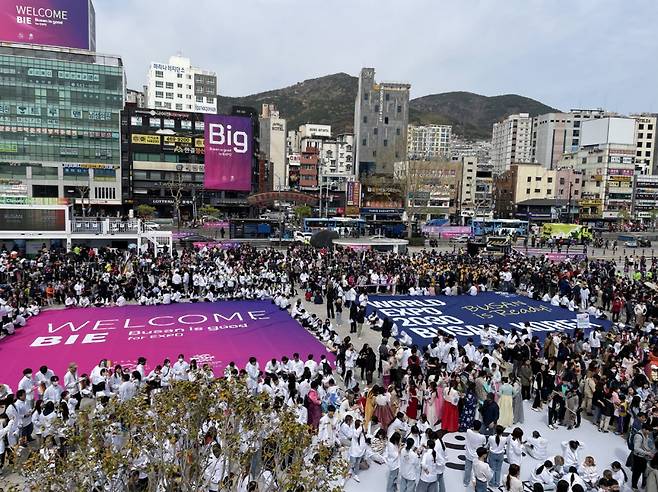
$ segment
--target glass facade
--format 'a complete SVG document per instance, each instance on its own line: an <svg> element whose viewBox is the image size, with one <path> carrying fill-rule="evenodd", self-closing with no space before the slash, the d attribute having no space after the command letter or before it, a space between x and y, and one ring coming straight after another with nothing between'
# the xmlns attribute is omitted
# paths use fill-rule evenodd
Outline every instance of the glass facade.
<svg viewBox="0 0 658 492"><path fill-rule="evenodd" d="M36 180L42 185L44 180L56 185L58 181L93 177L93 181L104 181L103 186L112 185L120 171L121 159L120 140L121 112L124 101L124 72L120 58L79 52L63 49L25 48L2 46L0 50L0 177L19 179ZM86 169L78 174L71 170L77 165Z"/></svg>

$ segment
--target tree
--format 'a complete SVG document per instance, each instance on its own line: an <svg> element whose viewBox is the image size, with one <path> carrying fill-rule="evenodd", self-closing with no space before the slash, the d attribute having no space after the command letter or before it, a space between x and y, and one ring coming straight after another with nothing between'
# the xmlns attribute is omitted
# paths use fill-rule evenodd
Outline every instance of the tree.
<svg viewBox="0 0 658 492"><path fill-rule="evenodd" d="M310 206L305 204L301 205L299 205L295 207L294 212L295 212L295 216L300 224L302 223L304 219L312 216L312 210Z"/></svg>
<svg viewBox="0 0 658 492"><path fill-rule="evenodd" d="M89 199L88 200L89 208L91 204L90 193L90 186L86 185L78 187L78 191L80 195L81 201L81 209L83 217L86 217L87 213L87 210L85 206L85 198Z"/></svg>
<svg viewBox="0 0 658 492"><path fill-rule="evenodd" d="M67 453L63 455L54 449L34 453L22 468L25 483L40 483L40 490L47 492L67 492L73 490L125 491L135 479L136 470L148 475L147 492L195 492L208 489L211 479L223 482L222 490L237 490L239 482L250 472L250 479L262 484L261 490L271 490L300 491L338 492L347 468L346 463L323 446L314 445L307 426L297 423L295 413L279 400L272 402L266 393L252 395L243 380L214 379L202 382L177 382L167 391L153 391L149 397L145 391L127 402L112 400L104 407L81 410L77 417L78 434L67 436Z"/></svg>
<svg viewBox="0 0 658 492"><path fill-rule="evenodd" d="M652 209L650 212L650 218L652 227L655 233L656 227L656 221L658 218L658 209Z"/></svg>
<svg viewBox="0 0 658 492"><path fill-rule="evenodd" d="M400 191L400 195L403 197L407 223L407 234L410 239L413 235L413 224L422 216L434 212L437 208L430 205L430 199L431 193L443 193L452 198L449 186L440 182L446 174L441 161L413 160L397 163L394 176L396 184Z"/></svg>
<svg viewBox="0 0 658 492"><path fill-rule="evenodd" d="M202 215L209 216L214 218L218 218L220 214L220 211L216 208L210 205L205 205L199 209Z"/></svg>
<svg viewBox="0 0 658 492"><path fill-rule="evenodd" d="M145 204L141 204L136 207L136 212L138 216L145 219L149 219L153 217L155 213L156 209L156 208L150 205Z"/></svg>
<svg viewBox="0 0 658 492"><path fill-rule="evenodd" d="M172 197L174 204L174 210L176 217L177 221L177 225L178 231L180 231L181 219L181 210L183 187L182 173L180 171L172 175L172 176L167 183L167 187Z"/></svg>

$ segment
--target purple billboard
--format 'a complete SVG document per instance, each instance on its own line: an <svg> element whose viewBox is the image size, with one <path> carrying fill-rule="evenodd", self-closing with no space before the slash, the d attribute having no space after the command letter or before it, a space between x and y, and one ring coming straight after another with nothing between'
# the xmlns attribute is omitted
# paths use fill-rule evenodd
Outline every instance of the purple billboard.
<svg viewBox="0 0 658 492"><path fill-rule="evenodd" d="M4 41L85 49L90 49L90 42L89 29L90 23L89 0L3 0L0 4L0 39Z"/></svg>
<svg viewBox="0 0 658 492"><path fill-rule="evenodd" d="M252 133L252 122L250 118L246 117L218 115L205 115L204 120L205 167L204 184L205 189L239 191L251 191L251 185L253 144Z"/></svg>

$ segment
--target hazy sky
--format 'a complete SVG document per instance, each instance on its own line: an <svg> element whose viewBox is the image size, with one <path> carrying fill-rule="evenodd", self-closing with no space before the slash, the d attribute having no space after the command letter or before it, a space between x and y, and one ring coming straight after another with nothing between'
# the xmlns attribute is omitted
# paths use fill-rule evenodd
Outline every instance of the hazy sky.
<svg viewBox="0 0 658 492"><path fill-rule="evenodd" d="M599 107L620 112L658 111L658 65L656 61L658 13L658 0L319 0L94 0L97 14L97 43L99 51L123 56L130 88L139 88L144 83L149 61L163 62L178 51L191 58L194 65L218 72L219 94L237 96L283 87L308 78L339 72L357 75L363 65L377 68L377 80L404 81L412 83L412 97L441 92L466 90L486 95L518 93L561 109Z"/></svg>

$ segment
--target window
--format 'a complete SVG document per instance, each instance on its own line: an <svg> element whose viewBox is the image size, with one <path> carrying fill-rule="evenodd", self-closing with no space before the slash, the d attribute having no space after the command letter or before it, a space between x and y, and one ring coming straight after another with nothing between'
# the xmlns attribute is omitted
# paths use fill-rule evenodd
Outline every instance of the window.
<svg viewBox="0 0 658 492"><path fill-rule="evenodd" d="M373 130L373 134L376 135L378 134L378 128L375 127Z"/></svg>
<svg viewBox="0 0 658 492"><path fill-rule="evenodd" d="M538 194L541 193L541 190L537 188L536 189L535 187L534 192Z"/></svg>
<svg viewBox="0 0 658 492"><path fill-rule="evenodd" d="M161 101L155 101L155 106L156 108L161 107L162 107L162 105Z"/></svg>
<svg viewBox="0 0 658 492"><path fill-rule="evenodd" d="M638 126L639 131L640 130L643 130L644 128L644 124L640 123Z"/></svg>
<svg viewBox="0 0 658 492"><path fill-rule="evenodd" d="M192 76L191 78L191 75L188 74L187 77L188 80L191 80Z"/></svg>
<svg viewBox="0 0 658 492"><path fill-rule="evenodd" d="M196 121L194 124L196 130L204 130L204 122L202 121Z"/></svg>
<svg viewBox="0 0 658 492"><path fill-rule="evenodd" d="M196 102L199 103L203 103L203 97L201 96L197 96L196 98Z"/></svg>
<svg viewBox="0 0 658 492"><path fill-rule="evenodd" d="M551 195L552 194L552 190L548 189L547 188L546 193L547 195Z"/></svg>
<svg viewBox="0 0 658 492"><path fill-rule="evenodd" d="M163 75L163 71L157 71L156 69L155 73L155 77L157 78L161 78L165 75Z"/></svg>
<svg viewBox="0 0 658 492"><path fill-rule="evenodd" d="M181 120L180 124L182 129L190 130L192 127L192 122L188 120Z"/></svg>
<svg viewBox="0 0 658 492"><path fill-rule="evenodd" d="M193 87L189 84L187 84L186 87L188 90L191 90L192 88Z"/></svg>
<svg viewBox="0 0 658 492"><path fill-rule="evenodd" d="M133 116L131 118L131 126L142 126L142 119L141 117Z"/></svg>
<svg viewBox="0 0 658 492"><path fill-rule="evenodd" d="M160 98L162 98L164 94L163 95L163 91L155 91L155 97Z"/></svg>
<svg viewBox="0 0 658 492"><path fill-rule="evenodd" d="M402 107L403 106L399 105L397 107L397 113L401 113Z"/></svg>
<svg viewBox="0 0 658 492"><path fill-rule="evenodd" d="M388 140L386 139L383 140L383 145L386 147L388 144Z"/></svg>
<svg viewBox="0 0 658 492"><path fill-rule="evenodd" d="M160 119L158 118L149 118L149 126L153 128L160 128Z"/></svg>
<svg viewBox="0 0 658 492"><path fill-rule="evenodd" d="M365 138L363 139L362 140L362 146L366 146L367 144L367 139Z"/></svg>
<svg viewBox="0 0 658 492"><path fill-rule="evenodd" d="M651 141L652 137L652 133L647 133L647 139L650 139Z"/></svg>
<svg viewBox="0 0 658 492"><path fill-rule="evenodd" d="M598 156L597 159L597 163L601 163L603 162L603 158L602 156Z"/></svg>
<svg viewBox="0 0 658 492"><path fill-rule="evenodd" d="M168 109L171 109L172 107L170 102L165 102L163 106Z"/></svg>
<svg viewBox="0 0 658 492"><path fill-rule="evenodd" d="M642 147L642 142L638 141L636 145L638 147Z"/></svg>
<svg viewBox="0 0 658 492"><path fill-rule="evenodd" d="M574 182L576 183L574 184L578 184L580 183L580 179L579 178L575 178Z"/></svg>
<svg viewBox="0 0 658 492"><path fill-rule="evenodd" d="M552 183L553 182L553 178L552 177L548 177L547 180L548 183Z"/></svg>
<svg viewBox="0 0 658 492"><path fill-rule="evenodd" d="M188 94L187 93L186 98L187 100L191 100L192 99L192 95Z"/></svg>
<svg viewBox="0 0 658 492"><path fill-rule="evenodd" d="M369 97L369 94L368 93L364 93L364 100L367 101L368 101Z"/></svg>
<svg viewBox="0 0 658 492"><path fill-rule="evenodd" d="M179 93L177 93L176 97L180 99L184 98L183 97L183 94Z"/></svg>
<svg viewBox="0 0 658 492"><path fill-rule="evenodd" d="M643 153L639 150L636 152L636 156L640 157L642 154Z"/></svg>
<svg viewBox="0 0 658 492"><path fill-rule="evenodd" d="M163 127L172 129L175 127L175 123L174 119L164 119L163 122Z"/></svg>
<svg viewBox="0 0 658 492"><path fill-rule="evenodd" d="M166 99L172 99L174 98L174 94L171 92L166 92Z"/></svg>
<svg viewBox="0 0 658 492"><path fill-rule="evenodd" d="M399 135L397 136L401 135L401 131L400 128L396 128L396 135Z"/></svg>
<svg viewBox="0 0 658 492"><path fill-rule="evenodd" d="M181 89L183 88L183 84L179 83L177 84L177 88L181 88Z"/></svg>
<svg viewBox="0 0 658 492"><path fill-rule="evenodd" d="M527 188L526 190L526 194L529 195L531 190L529 189L531 188Z"/></svg>
<svg viewBox="0 0 658 492"><path fill-rule="evenodd" d="M527 182L531 182L531 178L532 179L529 175L527 178Z"/></svg>
<svg viewBox="0 0 658 492"><path fill-rule="evenodd" d="M387 117L384 118L384 123L387 124L389 123L389 118Z"/></svg>
<svg viewBox="0 0 658 492"><path fill-rule="evenodd" d="M641 139L643 138L643 133L638 133L638 138Z"/></svg>
<svg viewBox="0 0 658 492"><path fill-rule="evenodd" d="M363 122L364 124L367 123L367 116L363 116Z"/></svg>
<svg viewBox="0 0 658 492"><path fill-rule="evenodd" d="M652 146L651 142L646 142L646 146L647 148L651 148Z"/></svg>
<svg viewBox="0 0 658 492"><path fill-rule="evenodd" d="M648 124L647 129L649 130L653 130L653 124Z"/></svg>
<svg viewBox="0 0 658 492"><path fill-rule="evenodd" d="M385 100L388 101L390 100L390 94L385 94Z"/></svg>
<svg viewBox="0 0 658 492"><path fill-rule="evenodd" d="M379 106L377 103L374 107L374 111L377 112L379 112Z"/></svg>
<svg viewBox="0 0 658 492"><path fill-rule="evenodd" d="M206 101L211 104L214 104L215 100L215 98L213 97L206 97Z"/></svg>
<svg viewBox="0 0 658 492"><path fill-rule="evenodd" d="M166 88L169 89L173 89L174 87L174 86L173 82L166 82Z"/></svg>
<svg viewBox="0 0 658 492"><path fill-rule="evenodd" d="M177 74L177 78L181 79L183 78L183 74L179 73Z"/></svg>
<svg viewBox="0 0 658 492"><path fill-rule="evenodd" d="M163 88L163 84L164 85L162 81L156 81L155 83L155 87L158 88Z"/></svg>
<svg viewBox="0 0 658 492"><path fill-rule="evenodd" d="M376 157L376 151L375 149L372 153L373 157Z"/></svg>
<svg viewBox="0 0 658 492"><path fill-rule="evenodd" d="M535 176L535 181L542 181L542 177L538 176L536 178Z"/></svg>
<svg viewBox="0 0 658 492"><path fill-rule="evenodd" d="M177 111L178 110L182 110L183 108L183 104L176 103L178 104L175 105Z"/></svg>
<svg viewBox="0 0 658 492"><path fill-rule="evenodd" d="M651 151L645 151L645 157L651 157Z"/></svg>

